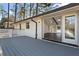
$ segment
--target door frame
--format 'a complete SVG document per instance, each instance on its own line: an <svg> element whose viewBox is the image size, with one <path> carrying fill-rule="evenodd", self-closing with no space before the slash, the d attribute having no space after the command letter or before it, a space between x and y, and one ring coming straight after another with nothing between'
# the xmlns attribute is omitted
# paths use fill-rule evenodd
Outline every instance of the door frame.
<svg viewBox="0 0 79 59"><path fill-rule="evenodd" d="M69 43L69 44L73 44L77 45L77 14L75 13L71 14L68 14L63 16L62 19L62 42ZM66 39L65 36L65 17L68 16L73 16L71 15L75 15L75 39L74 40Z"/></svg>

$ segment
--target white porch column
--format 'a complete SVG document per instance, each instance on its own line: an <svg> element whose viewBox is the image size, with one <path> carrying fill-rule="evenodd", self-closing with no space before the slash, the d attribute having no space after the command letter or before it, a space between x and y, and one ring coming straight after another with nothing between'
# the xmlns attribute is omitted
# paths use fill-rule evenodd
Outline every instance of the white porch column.
<svg viewBox="0 0 79 59"><path fill-rule="evenodd" d="M62 22L61 26L62 38L62 42L63 42L65 38L64 39L65 33L64 35L65 30L64 32L65 28L65 19L63 15L62 18L61 24Z"/></svg>
<svg viewBox="0 0 79 59"><path fill-rule="evenodd" d="M79 10L77 13L77 43L79 47Z"/></svg>

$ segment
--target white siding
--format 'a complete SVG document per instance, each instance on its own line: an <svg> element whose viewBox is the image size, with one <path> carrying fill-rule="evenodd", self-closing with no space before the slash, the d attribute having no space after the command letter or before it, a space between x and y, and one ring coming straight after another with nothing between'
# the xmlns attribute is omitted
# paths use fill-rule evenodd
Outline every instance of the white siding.
<svg viewBox="0 0 79 59"><path fill-rule="evenodd" d="M36 26L34 22L29 19L28 21L29 21L30 28L28 29L26 29L26 21L22 22L20 22L21 26L21 30L19 31L19 35L32 37L35 38L36 30ZM32 19L37 22L37 38L40 39L42 38L42 27L41 18L35 18L37 19ZM14 26L15 29L19 29L19 23L16 23Z"/></svg>

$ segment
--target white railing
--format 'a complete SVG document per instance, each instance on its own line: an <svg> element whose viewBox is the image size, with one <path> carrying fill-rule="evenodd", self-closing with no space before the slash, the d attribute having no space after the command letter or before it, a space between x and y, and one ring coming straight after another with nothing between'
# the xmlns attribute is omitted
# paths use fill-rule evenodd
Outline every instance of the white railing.
<svg viewBox="0 0 79 59"><path fill-rule="evenodd" d="M11 33L12 35L12 29L0 29L0 38L5 38L12 37Z"/></svg>
<svg viewBox="0 0 79 59"><path fill-rule="evenodd" d="M0 56L3 56L3 51L1 45L0 48Z"/></svg>
<svg viewBox="0 0 79 59"><path fill-rule="evenodd" d="M23 34L24 30L14 29L0 29L0 38L6 38L19 36L23 36Z"/></svg>
<svg viewBox="0 0 79 59"><path fill-rule="evenodd" d="M24 36L24 30L20 29L22 30L18 29L13 29L12 32L12 37L20 36Z"/></svg>

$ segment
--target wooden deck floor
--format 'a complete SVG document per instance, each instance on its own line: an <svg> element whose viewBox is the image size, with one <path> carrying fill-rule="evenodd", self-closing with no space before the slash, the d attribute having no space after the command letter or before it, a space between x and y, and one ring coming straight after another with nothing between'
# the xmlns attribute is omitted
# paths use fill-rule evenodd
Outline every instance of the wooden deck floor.
<svg viewBox="0 0 79 59"><path fill-rule="evenodd" d="M14 38L0 39L0 46L2 49L4 57L5 56L67 56L72 55L70 56L74 55L79 56L79 48L68 47L66 46L53 43L46 42L41 40L35 39L28 37L16 37Z"/></svg>

